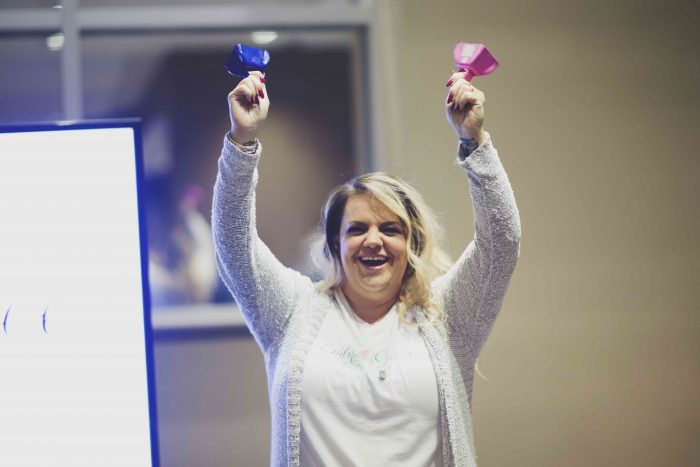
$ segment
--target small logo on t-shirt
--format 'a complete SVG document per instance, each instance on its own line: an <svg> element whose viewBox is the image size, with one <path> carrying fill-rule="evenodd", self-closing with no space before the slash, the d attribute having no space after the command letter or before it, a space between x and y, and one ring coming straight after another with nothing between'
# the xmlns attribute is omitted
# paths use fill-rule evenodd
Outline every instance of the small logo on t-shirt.
<svg viewBox="0 0 700 467"><path fill-rule="evenodd" d="M359 369L366 368L386 367L390 361L405 358L409 358L413 355L410 351L400 352L390 352L387 348L376 352L366 347L356 348L350 345L341 346L337 346L323 341L318 348L321 352L332 355L345 364Z"/></svg>

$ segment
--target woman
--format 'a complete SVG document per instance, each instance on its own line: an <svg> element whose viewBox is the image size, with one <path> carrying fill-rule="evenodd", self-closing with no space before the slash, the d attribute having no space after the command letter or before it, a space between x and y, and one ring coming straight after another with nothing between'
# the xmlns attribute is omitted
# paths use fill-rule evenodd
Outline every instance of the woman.
<svg viewBox="0 0 700 467"><path fill-rule="evenodd" d="M224 142L215 189L213 223L219 271L240 306L246 322L264 354L272 416L272 444L271 465L476 466L470 404L475 363L496 318L518 257L520 232L519 217L509 182L488 135L483 129L484 94L466 81L464 71L452 74L445 106L447 118L460 139L457 163L468 175L475 216L476 236L456 263L447 270L442 252L435 244L437 229L434 218L417 193L398 178L374 173L353 180L333 191L324 209L325 253L331 265L328 278L319 284L282 265L257 236L255 221L255 190L261 146L256 136L267 115L269 103L263 74L253 72L229 94L231 129Z"/></svg>

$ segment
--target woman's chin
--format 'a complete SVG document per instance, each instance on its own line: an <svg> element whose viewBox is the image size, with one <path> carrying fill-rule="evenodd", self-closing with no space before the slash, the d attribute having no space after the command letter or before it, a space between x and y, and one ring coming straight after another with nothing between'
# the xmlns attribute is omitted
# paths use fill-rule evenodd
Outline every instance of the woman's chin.
<svg viewBox="0 0 700 467"><path fill-rule="evenodd" d="M391 282L390 278L382 277L365 277L362 283L361 289L369 295L376 299L397 295L400 288L400 282L398 285Z"/></svg>

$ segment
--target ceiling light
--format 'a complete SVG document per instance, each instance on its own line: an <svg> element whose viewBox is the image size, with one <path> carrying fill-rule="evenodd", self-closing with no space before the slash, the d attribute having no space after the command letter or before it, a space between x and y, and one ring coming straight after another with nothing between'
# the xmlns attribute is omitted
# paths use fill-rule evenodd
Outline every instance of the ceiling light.
<svg viewBox="0 0 700 467"><path fill-rule="evenodd" d="M46 44L49 49L53 51L59 51L63 48L65 40L64 34L60 33L56 33L47 37Z"/></svg>
<svg viewBox="0 0 700 467"><path fill-rule="evenodd" d="M250 36L252 41L258 44L268 44L274 41L278 37L278 33L274 31L253 31Z"/></svg>

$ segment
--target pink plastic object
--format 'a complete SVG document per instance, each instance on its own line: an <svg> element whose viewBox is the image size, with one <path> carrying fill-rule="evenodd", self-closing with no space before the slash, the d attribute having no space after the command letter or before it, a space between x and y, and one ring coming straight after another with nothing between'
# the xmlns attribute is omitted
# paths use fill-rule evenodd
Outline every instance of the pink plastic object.
<svg viewBox="0 0 700 467"><path fill-rule="evenodd" d="M466 80L469 81L475 76L480 76L492 73L498 66L498 62L483 44L458 43L455 47L454 52L454 62L457 67L467 71Z"/></svg>

